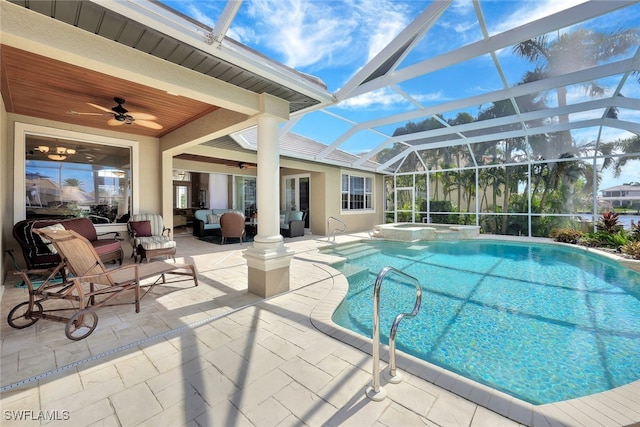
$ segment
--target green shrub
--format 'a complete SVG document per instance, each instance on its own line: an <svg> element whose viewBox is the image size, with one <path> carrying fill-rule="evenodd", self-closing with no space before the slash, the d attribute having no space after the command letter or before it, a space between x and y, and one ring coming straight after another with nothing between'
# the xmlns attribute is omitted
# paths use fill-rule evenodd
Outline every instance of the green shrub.
<svg viewBox="0 0 640 427"><path fill-rule="evenodd" d="M558 242L577 244L579 240L583 237L583 233L581 231L571 228L553 228L548 236Z"/></svg>
<svg viewBox="0 0 640 427"><path fill-rule="evenodd" d="M634 259L640 259L640 241L634 241L626 244L621 248L622 252L630 256Z"/></svg>
<svg viewBox="0 0 640 427"><path fill-rule="evenodd" d="M598 231L594 233L587 233L580 239L579 244L590 247L603 247L617 249L627 244L630 240L627 234L624 230L621 230L616 233L611 233L603 231Z"/></svg>

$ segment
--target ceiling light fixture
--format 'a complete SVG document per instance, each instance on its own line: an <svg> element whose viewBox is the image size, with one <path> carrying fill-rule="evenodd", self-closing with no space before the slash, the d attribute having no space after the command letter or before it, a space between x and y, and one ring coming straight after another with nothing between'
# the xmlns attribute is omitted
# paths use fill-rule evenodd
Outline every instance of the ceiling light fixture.
<svg viewBox="0 0 640 427"><path fill-rule="evenodd" d="M49 146L44 145L40 145L36 147L38 151L47 155L50 160L61 161L66 159L67 157L76 153L76 150L71 148L67 148L60 146L56 147L52 150ZM49 154L46 154L50 152L50 151L53 153Z"/></svg>

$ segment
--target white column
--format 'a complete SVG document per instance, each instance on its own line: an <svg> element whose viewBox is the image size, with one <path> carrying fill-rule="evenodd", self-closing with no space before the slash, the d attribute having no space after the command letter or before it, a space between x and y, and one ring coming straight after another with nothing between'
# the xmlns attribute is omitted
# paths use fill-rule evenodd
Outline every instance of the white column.
<svg viewBox="0 0 640 427"><path fill-rule="evenodd" d="M246 250L244 254L248 267L248 291L266 298L289 290L289 267L294 251L285 246L280 232L279 211L280 203L279 140L278 123L288 117L288 103L271 95L263 94L261 98L263 114L257 118L258 129L257 172L257 189L258 233L255 237L253 245Z"/></svg>
<svg viewBox="0 0 640 427"><path fill-rule="evenodd" d="M258 139L257 162L257 196L258 218L258 233L254 240L257 244L283 242L279 226L279 208L280 204L279 197L280 190L279 163L279 145L278 118L271 116L263 116L258 119L258 126L257 135Z"/></svg>

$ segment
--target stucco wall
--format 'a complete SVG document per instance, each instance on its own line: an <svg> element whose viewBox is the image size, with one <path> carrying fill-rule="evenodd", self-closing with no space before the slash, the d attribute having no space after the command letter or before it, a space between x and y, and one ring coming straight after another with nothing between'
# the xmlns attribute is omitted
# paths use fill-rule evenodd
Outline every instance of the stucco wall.
<svg viewBox="0 0 640 427"><path fill-rule="evenodd" d="M382 223L383 215L382 208L383 204L382 195L382 175L365 173L328 165L283 158L281 162L281 175L301 174L306 173L310 174L310 225L311 233L325 236L333 231L327 229L327 221L330 216L337 218L347 225L346 233L362 232L370 230L377 224ZM370 176L374 178L374 210L363 212L341 212L341 177L342 173L355 173L359 175Z"/></svg>
<svg viewBox="0 0 640 427"><path fill-rule="evenodd" d="M0 98L0 163L1 167L0 178L0 212L2 219L2 229L0 235L0 253L1 257L0 268L0 284L4 283L5 277L9 268L9 259L3 255L5 254L6 242L10 239L11 233L11 229L8 225L10 216L10 209L8 201L9 197L8 189L9 185L8 183L13 181L9 177L9 168L4 165L8 165L9 154L8 133L6 124L7 116L4 100ZM0 299L4 290L4 286L0 286Z"/></svg>
<svg viewBox="0 0 640 427"><path fill-rule="evenodd" d="M0 139L2 158L2 171L0 185L1 196L0 207L2 214L2 247L3 251L9 248L15 249L18 262L23 263L21 253L12 236L12 227L17 220L14 216L14 149L13 145L16 122L93 135L135 141L138 147L138 179L137 204L134 204L134 211L159 213L161 206L161 185L160 180L161 172L159 144L156 138L134 136L127 134L61 123L20 115L6 113L3 106L0 122L2 130L0 134ZM113 227L120 227L122 232L126 230L126 225L119 224ZM3 256L5 271L8 264Z"/></svg>

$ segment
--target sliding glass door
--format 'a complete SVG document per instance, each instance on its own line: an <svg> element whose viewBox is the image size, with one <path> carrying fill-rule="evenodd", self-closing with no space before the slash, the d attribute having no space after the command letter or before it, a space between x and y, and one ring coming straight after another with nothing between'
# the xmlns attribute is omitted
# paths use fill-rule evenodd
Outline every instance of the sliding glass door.
<svg viewBox="0 0 640 427"><path fill-rule="evenodd" d="M310 204L310 175L292 175L288 176L284 176L282 185L283 191L282 204L283 202L282 210L297 210L305 213L305 227L309 229L309 218L310 214L309 210Z"/></svg>

